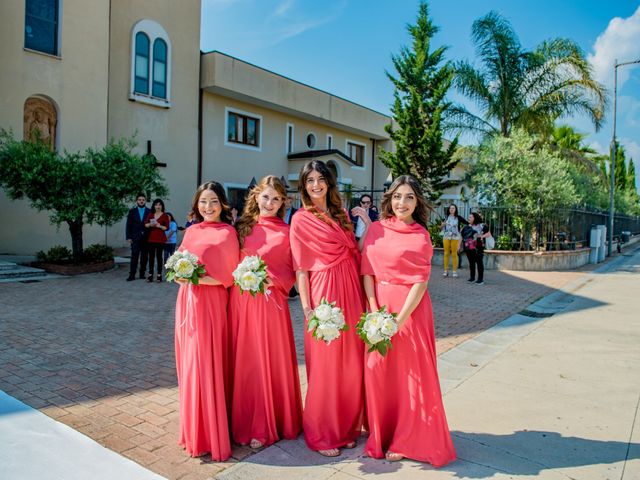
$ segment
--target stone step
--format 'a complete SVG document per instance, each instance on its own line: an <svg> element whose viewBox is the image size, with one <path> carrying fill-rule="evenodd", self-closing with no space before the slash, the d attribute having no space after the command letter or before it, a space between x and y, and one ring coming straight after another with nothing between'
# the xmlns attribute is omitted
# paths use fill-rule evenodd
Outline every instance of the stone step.
<svg viewBox="0 0 640 480"><path fill-rule="evenodd" d="M11 262L4 261L0 261L0 271L13 269L17 266L15 263Z"/></svg>
<svg viewBox="0 0 640 480"><path fill-rule="evenodd" d="M48 273L41 269L13 264L9 267L6 265L0 265L0 280L11 279L25 278L44 277ZM7 262L1 262L6 264Z"/></svg>

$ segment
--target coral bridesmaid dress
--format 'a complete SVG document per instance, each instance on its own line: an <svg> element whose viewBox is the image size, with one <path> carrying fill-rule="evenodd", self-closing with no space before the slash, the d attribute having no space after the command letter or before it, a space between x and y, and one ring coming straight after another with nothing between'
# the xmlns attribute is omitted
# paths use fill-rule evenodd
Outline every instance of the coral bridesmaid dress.
<svg viewBox="0 0 640 480"><path fill-rule="evenodd" d="M302 404L296 354L288 302L288 293L294 282L294 277L289 240L289 226L278 217L260 217L252 231L244 240L242 256L258 255L266 262L269 278L272 283L270 295L257 294L254 299L248 292L242 293L236 285L231 289L229 311L232 333L232 343L234 354L234 365L232 411L232 433L234 441L240 444L247 444L253 439L257 439L266 446L283 438L292 439L298 437L302 427Z"/></svg>
<svg viewBox="0 0 640 480"><path fill-rule="evenodd" d="M228 404L230 393L230 354L227 316L228 296L227 288L233 283L232 272L238 263L239 249L235 230L229 224L213 222L203 222L191 226L187 229L180 249L194 253L205 266L207 274L221 282L219 286L197 285L180 285L176 306L175 345L176 365L179 388L180 416L180 442L190 456L199 456L209 452L214 460L221 461L230 457L231 451L228 424Z"/></svg>
<svg viewBox="0 0 640 480"><path fill-rule="evenodd" d="M342 332L341 337L328 345L323 341L318 341L309 334L305 333L305 355L308 385L303 416L304 435L308 447L313 450L325 450L342 447L356 440L362 428L364 399L363 386L363 364L364 346L355 332L355 326L364 308L363 293L358 272L359 256L353 233L344 231L339 224L331 220L327 223L306 210L299 210L293 218L291 229L291 245L295 270L309 271L311 307L315 308L323 297L342 309L349 329Z"/></svg>
<svg viewBox="0 0 640 480"><path fill-rule="evenodd" d="M364 370L367 412L370 434L364 453L375 458L383 458L387 450L418 461L428 462L438 468L456 459L456 455L445 416L436 364L435 336L431 300L427 291L411 316L392 339L392 347L384 357L377 352L366 353ZM392 217L372 224L365 238L361 269L362 274L375 276L376 297L379 307L386 305L391 312L399 313L413 284L428 280L431 268L432 246L428 232L418 222L408 225Z"/></svg>

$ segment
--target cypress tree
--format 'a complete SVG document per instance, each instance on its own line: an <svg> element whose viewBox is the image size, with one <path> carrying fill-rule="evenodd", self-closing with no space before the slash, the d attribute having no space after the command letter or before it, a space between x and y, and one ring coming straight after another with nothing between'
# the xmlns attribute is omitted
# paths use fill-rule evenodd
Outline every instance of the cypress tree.
<svg viewBox="0 0 640 480"><path fill-rule="evenodd" d="M458 144L457 137L445 146L443 139L443 120L452 104L444 99L453 81L454 70L450 62L443 59L447 47L441 46L430 53L431 41L438 29L429 18L427 3L421 2L415 26L408 24L407 28L413 40L412 48L403 47L398 55L392 56L392 61L398 76L385 72L395 87L392 111L394 123L384 127L395 145L395 152L381 151L381 160L391 171L394 177L404 174L414 175L423 185L425 195L433 200L438 198L443 189L458 183L445 178L458 162L452 157Z"/></svg>

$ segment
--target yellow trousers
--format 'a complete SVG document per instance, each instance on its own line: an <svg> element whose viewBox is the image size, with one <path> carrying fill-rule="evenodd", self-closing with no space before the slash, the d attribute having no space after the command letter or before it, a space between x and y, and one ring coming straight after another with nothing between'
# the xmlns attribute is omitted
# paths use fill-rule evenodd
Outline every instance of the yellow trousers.
<svg viewBox="0 0 640 480"><path fill-rule="evenodd" d="M458 249L460 240L456 239L443 239L444 255L444 270L447 271L449 264L449 259L451 256L453 267L453 272L457 272L459 262L458 253Z"/></svg>

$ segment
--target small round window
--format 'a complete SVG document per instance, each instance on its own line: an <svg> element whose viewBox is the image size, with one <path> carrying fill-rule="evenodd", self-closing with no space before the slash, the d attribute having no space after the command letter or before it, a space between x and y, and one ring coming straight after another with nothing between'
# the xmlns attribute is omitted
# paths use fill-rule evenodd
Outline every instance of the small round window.
<svg viewBox="0 0 640 480"><path fill-rule="evenodd" d="M309 133L306 138L306 143L308 148L310 149L314 149L316 145L316 138L315 134L311 133Z"/></svg>

